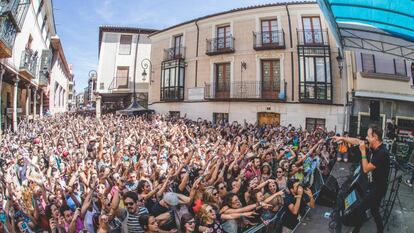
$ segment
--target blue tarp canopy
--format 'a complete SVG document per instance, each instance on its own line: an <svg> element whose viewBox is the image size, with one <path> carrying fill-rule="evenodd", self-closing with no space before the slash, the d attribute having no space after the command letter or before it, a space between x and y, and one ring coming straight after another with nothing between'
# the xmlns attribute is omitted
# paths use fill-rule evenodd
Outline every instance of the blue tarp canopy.
<svg viewBox="0 0 414 233"><path fill-rule="evenodd" d="M414 61L414 0L317 0L320 7L339 46L345 50L349 49L365 51L370 51L374 53L380 53L404 58L409 60Z"/></svg>

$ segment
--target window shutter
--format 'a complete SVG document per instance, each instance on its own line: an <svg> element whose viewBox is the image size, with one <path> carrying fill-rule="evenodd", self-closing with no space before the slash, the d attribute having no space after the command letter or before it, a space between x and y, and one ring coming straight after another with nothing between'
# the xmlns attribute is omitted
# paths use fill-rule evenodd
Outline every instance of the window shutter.
<svg viewBox="0 0 414 233"><path fill-rule="evenodd" d="M363 72L366 72L375 73L375 64L374 55L370 54L362 54L361 56L362 58Z"/></svg>

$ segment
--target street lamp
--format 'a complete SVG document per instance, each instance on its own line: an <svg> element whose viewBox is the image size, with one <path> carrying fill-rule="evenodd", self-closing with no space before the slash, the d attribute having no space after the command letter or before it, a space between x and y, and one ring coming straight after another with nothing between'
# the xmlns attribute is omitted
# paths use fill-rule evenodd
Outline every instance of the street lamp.
<svg viewBox="0 0 414 233"><path fill-rule="evenodd" d="M342 71L344 67L344 63L343 58L339 50L338 53L338 57L337 55L336 59L338 63L338 67L340 72L340 78L342 78Z"/></svg>
<svg viewBox="0 0 414 233"><path fill-rule="evenodd" d="M141 66L143 70L142 75L142 79L145 83L147 74L146 70L149 66L149 74L150 72L149 80L149 84L150 86L153 81L151 79L152 67L152 63L150 59L146 58L141 61Z"/></svg>

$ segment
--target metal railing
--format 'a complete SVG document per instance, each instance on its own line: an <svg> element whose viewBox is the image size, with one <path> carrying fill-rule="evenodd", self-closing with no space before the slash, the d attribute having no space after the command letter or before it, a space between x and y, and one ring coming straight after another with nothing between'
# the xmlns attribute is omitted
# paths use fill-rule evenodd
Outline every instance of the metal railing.
<svg viewBox="0 0 414 233"><path fill-rule="evenodd" d="M37 52L33 52L33 50L28 49L24 49L22 53L20 66L20 70L25 70L29 72L33 77L36 77L37 62L38 58L38 54Z"/></svg>
<svg viewBox="0 0 414 233"><path fill-rule="evenodd" d="M315 83L311 82L300 82L300 97L302 100L306 100L306 99L310 100L321 101L331 101L332 99L332 85L331 83L319 82Z"/></svg>
<svg viewBox="0 0 414 233"><path fill-rule="evenodd" d="M281 48L285 48L285 44L284 33L283 29L281 30L268 31L258 32L253 32L253 46L255 50L274 49Z"/></svg>
<svg viewBox="0 0 414 233"><path fill-rule="evenodd" d="M179 46L181 47L174 47L166 49L164 49L164 61L168 60L183 59L185 58L185 47Z"/></svg>
<svg viewBox="0 0 414 233"><path fill-rule="evenodd" d="M329 45L329 42L328 33L327 29L297 29L297 33L298 45L309 46L318 46Z"/></svg>
<svg viewBox="0 0 414 233"><path fill-rule="evenodd" d="M1 16L8 16L16 27L18 32L21 28L23 24L25 16L27 12L30 2L29 0L1 0L0 3L0 10Z"/></svg>
<svg viewBox="0 0 414 233"><path fill-rule="evenodd" d="M205 83L204 99L258 99L275 100L279 100L280 86L280 80L276 80L272 82L268 81L243 81L231 82L225 83L221 82Z"/></svg>
<svg viewBox="0 0 414 233"><path fill-rule="evenodd" d="M128 81L130 80L130 77L114 77L108 88L108 90L121 89L128 89L133 88L132 82Z"/></svg>
<svg viewBox="0 0 414 233"><path fill-rule="evenodd" d="M232 35L224 37L219 37L208 39L206 39L207 48L206 49L206 54L208 55L212 55L226 53L231 53L235 51L234 44L235 37L231 36Z"/></svg>
<svg viewBox="0 0 414 233"><path fill-rule="evenodd" d="M14 24L10 21L8 17L0 17L0 39L3 44L6 45L7 48L12 49L18 31Z"/></svg>

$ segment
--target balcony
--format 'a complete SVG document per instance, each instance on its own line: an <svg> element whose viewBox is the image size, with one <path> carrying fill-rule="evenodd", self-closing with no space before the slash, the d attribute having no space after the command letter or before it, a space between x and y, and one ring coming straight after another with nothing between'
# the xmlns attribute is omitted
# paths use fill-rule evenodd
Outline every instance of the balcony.
<svg viewBox="0 0 414 233"><path fill-rule="evenodd" d="M332 85L331 83L323 82L300 82L300 101L302 102L319 103L332 103Z"/></svg>
<svg viewBox="0 0 414 233"><path fill-rule="evenodd" d="M311 46L309 47L316 46L328 46L329 44L328 32L327 29L297 29L297 35L298 45L301 46Z"/></svg>
<svg viewBox="0 0 414 233"><path fill-rule="evenodd" d="M277 31L259 32L253 32L253 47L256 51L263 50L281 49L285 49L285 44L284 31L282 30L275 30Z"/></svg>
<svg viewBox="0 0 414 233"><path fill-rule="evenodd" d="M210 39L206 39L207 48L206 49L206 55L213 56L211 55L216 55L229 53L233 53L235 52L234 43L234 37L230 36L226 36L228 37L219 37Z"/></svg>
<svg viewBox="0 0 414 233"><path fill-rule="evenodd" d="M128 90L132 88L132 83L129 82L130 77L114 77L108 89L114 92L119 91L130 91Z"/></svg>
<svg viewBox="0 0 414 233"><path fill-rule="evenodd" d="M36 72L38 56L38 53L33 51L29 49L27 49L22 52L19 73L23 76L30 80L36 78Z"/></svg>
<svg viewBox="0 0 414 233"><path fill-rule="evenodd" d="M209 100L254 100L277 101L284 101L284 96L280 96L281 90L279 81L274 82L264 81L238 81L236 82L231 82L227 84L217 83L218 82L210 83L206 83L204 93L204 99Z"/></svg>
<svg viewBox="0 0 414 233"><path fill-rule="evenodd" d="M27 12L28 7L31 1L27 0L0 0L0 8L1 16L4 17L8 17L17 29L17 32L20 32L21 29L24 21L24 18Z"/></svg>
<svg viewBox="0 0 414 233"><path fill-rule="evenodd" d="M174 47L166 49L164 49L164 61L171 60L181 59L185 59L185 47L181 47L182 46L178 47Z"/></svg>

